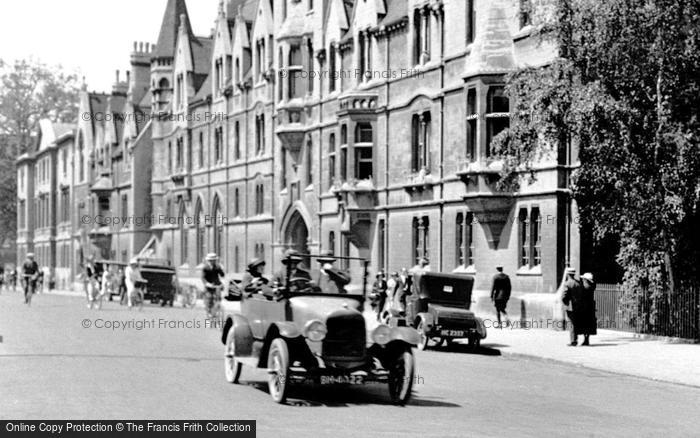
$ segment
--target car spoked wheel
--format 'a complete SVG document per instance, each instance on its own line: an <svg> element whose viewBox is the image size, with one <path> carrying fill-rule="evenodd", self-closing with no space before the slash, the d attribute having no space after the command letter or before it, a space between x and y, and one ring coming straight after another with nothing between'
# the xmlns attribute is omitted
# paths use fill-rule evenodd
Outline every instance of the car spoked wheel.
<svg viewBox="0 0 700 438"><path fill-rule="evenodd" d="M234 329L231 327L227 336L227 340L225 348L225 356L224 360L225 370L225 377L227 382L237 384L239 383L239 379L242 369L242 364L236 359L235 350L235 342Z"/></svg>
<svg viewBox="0 0 700 438"><path fill-rule="evenodd" d="M404 350L397 358L391 366L389 370L389 390L391 399L393 403L403 406L408 402L411 396L414 376L414 358L413 353L409 350Z"/></svg>
<svg viewBox="0 0 700 438"><path fill-rule="evenodd" d="M288 374L289 372L289 354L286 342L281 338L277 338L272 341L268 356L268 385L270 394L273 400L278 403L285 403L289 386Z"/></svg>

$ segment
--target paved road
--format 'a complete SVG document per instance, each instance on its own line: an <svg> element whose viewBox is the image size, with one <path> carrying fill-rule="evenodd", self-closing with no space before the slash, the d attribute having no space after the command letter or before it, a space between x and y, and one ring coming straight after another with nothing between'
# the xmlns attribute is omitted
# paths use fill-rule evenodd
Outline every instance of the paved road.
<svg viewBox="0 0 700 438"><path fill-rule="evenodd" d="M24 306L18 293L2 292L0 302L0 419L256 419L260 437L294 436L371 437L418 436L426 437L503 436L687 436L698 435L697 411L700 389L654 382L543 361L499 355L498 345L488 345L478 355L457 351L418 352L415 396L410 406L403 408L390 405L385 386L316 388L306 387L296 390L289 406L274 405L267 394L264 372L244 368L242 385L229 385L223 380L222 351L217 330L203 327L202 309L145 307L142 312L128 310L112 302L101 311L89 311L77 297L39 295L30 308ZM153 321L188 323L195 328L162 328L114 330L93 327L106 321ZM93 326L82 328L86 318Z"/></svg>

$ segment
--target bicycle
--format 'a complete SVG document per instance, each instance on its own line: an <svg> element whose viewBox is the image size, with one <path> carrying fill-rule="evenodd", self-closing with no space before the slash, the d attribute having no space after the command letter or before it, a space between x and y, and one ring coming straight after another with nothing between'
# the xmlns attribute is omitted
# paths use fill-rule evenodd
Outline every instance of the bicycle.
<svg viewBox="0 0 700 438"><path fill-rule="evenodd" d="M31 303L32 295L35 293L37 276L36 274L23 274L24 282L25 304L31 307Z"/></svg>
<svg viewBox="0 0 700 438"><path fill-rule="evenodd" d="M135 282L134 290L133 290L131 298L131 307L138 307L139 311L142 311L145 299L146 287L147 282L144 280Z"/></svg>
<svg viewBox="0 0 700 438"><path fill-rule="evenodd" d="M213 291L207 291L206 294L212 294L211 298L207 297L206 302L207 310L206 308L207 315L207 319L212 321L211 328L218 328L222 326L223 320L223 310L221 304L222 299L221 295L223 288L223 284L216 286Z"/></svg>

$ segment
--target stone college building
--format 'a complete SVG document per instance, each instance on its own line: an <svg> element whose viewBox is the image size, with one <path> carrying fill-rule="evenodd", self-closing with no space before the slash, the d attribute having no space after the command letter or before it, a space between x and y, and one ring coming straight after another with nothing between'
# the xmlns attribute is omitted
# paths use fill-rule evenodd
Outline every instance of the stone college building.
<svg viewBox="0 0 700 438"><path fill-rule="evenodd" d="M127 77L118 76L110 94L82 92L78 125L65 127L43 123L36 150L18 160L19 257L31 250L65 284L72 282L86 256L125 261L137 253L170 260L182 279L194 278L206 252L220 253L226 273L240 273L253 256L266 259L268 273L281 268L280 258L287 247L314 254L324 251L369 259L371 272L409 268L425 257L434 271L474 274L478 291L487 290L498 263L511 276L515 295L532 307L548 306L566 265L580 268L580 243L575 204L570 198L569 176L577 161L576 150L566 150L542 159L536 167L537 180L513 194L495 191L501 163L491 157L490 140L508 126L510 103L504 92L505 75L519 67L547 64L557 51L532 36L532 4L524 0L227 0L211 13L216 25L209 36L194 35L184 0L168 0L156 45L135 42Z"/></svg>

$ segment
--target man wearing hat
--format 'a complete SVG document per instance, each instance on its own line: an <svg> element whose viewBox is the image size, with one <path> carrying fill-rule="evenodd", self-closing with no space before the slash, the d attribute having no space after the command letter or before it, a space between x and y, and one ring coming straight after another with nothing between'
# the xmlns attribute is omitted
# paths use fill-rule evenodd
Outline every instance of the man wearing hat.
<svg viewBox="0 0 700 438"><path fill-rule="evenodd" d="M25 303L28 304L29 302L29 294L35 292L37 279L38 279L39 267L37 263L34 258L34 254L29 252L26 256L26 259L22 266L22 277L24 292L25 299Z"/></svg>
<svg viewBox="0 0 700 438"><path fill-rule="evenodd" d="M506 311L507 303L511 294L511 284L509 276L503 272L503 266L496 266L497 272L492 279L491 300L494 302L497 314L498 327L502 327L501 312L505 316L506 324L511 324Z"/></svg>
<svg viewBox="0 0 700 438"><path fill-rule="evenodd" d="M597 333L597 322L595 314L595 304L594 295L595 285L592 274L586 273L579 279L575 278L576 270L573 268L567 268L567 278L564 285L562 301L567 307L567 315L570 331L570 346L574 346L578 345L578 335L584 335L583 346L589 345L589 336Z"/></svg>
<svg viewBox="0 0 700 438"><path fill-rule="evenodd" d="M346 293L345 289L345 285L349 284L351 280L349 275L343 271L334 267L333 264L336 260L331 252L326 252L316 258L321 266L317 278L315 282L317 286L323 293L334 294Z"/></svg>
<svg viewBox="0 0 700 438"><path fill-rule="evenodd" d="M250 295L263 292L263 288L267 286L269 282L267 278L263 276L263 272L265 264L265 260L258 258L254 258L247 266L247 272L244 276L242 282L243 288L246 293Z"/></svg>
<svg viewBox="0 0 700 438"><path fill-rule="evenodd" d="M311 280L311 276L309 272L298 266L304 260L296 250L290 249L285 252L282 261L284 268L276 273L274 277L274 282L280 286L286 286L287 278L292 279Z"/></svg>
<svg viewBox="0 0 700 438"><path fill-rule="evenodd" d="M214 304L215 295L222 287L221 278L226 275L218 263L218 255L215 253L208 253L205 259L206 263L202 270L202 280L205 288L205 292L204 296L205 300L205 307L209 315Z"/></svg>

